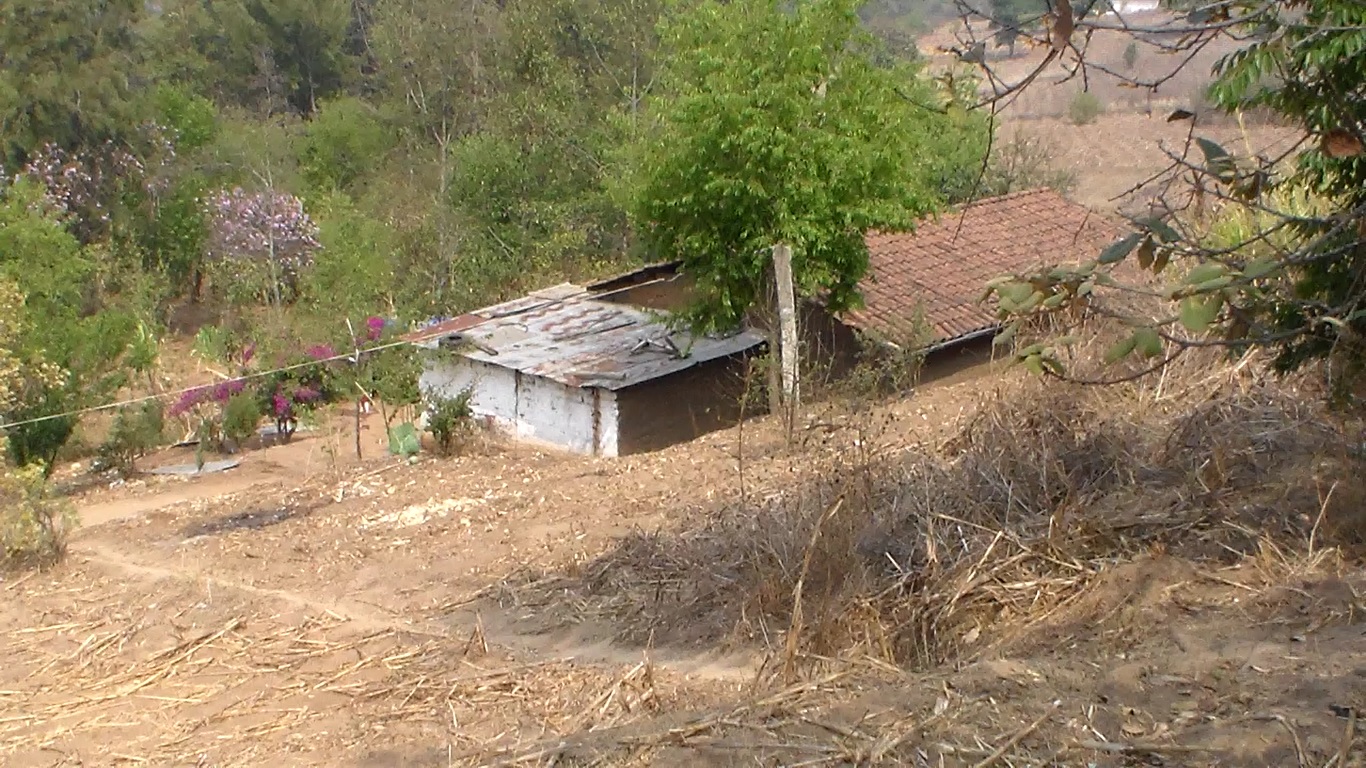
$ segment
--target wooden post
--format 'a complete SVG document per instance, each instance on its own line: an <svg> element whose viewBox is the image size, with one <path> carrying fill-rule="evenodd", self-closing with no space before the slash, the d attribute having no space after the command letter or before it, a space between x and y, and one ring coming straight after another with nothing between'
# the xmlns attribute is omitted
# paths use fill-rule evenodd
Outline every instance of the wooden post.
<svg viewBox="0 0 1366 768"><path fill-rule="evenodd" d="M356 402L354 423L355 443L355 451L358 460L362 460L362 439L361 435L362 423L361 416L362 400L358 398ZM352 338L355 357L354 371L359 372L360 352L357 338L354 327L348 317L345 321ZM360 385L358 380L356 385L364 392Z"/></svg>
<svg viewBox="0 0 1366 768"><path fill-rule="evenodd" d="M778 314L780 329L780 352L783 394L786 407L790 410L795 409L800 401L799 360L797 314L792 267L792 252L790 246L781 243L773 247L773 258L777 292Z"/></svg>

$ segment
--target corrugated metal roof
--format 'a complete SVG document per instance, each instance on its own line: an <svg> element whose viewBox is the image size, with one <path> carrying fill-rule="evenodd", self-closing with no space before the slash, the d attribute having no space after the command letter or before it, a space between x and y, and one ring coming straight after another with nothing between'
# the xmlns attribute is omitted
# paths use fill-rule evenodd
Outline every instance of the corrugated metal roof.
<svg viewBox="0 0 1366 768"><path fill-rule="evenodd" d="M750 330L723 338L694 337L686 333L671 333L659 318L633 307L592 299L581 290L571 291L568 286L483 309L446 323L453 330L439 332L423 331L418 343L435 348L443 338L455 337L471 343L459 353L478 361L554 380L570 386L620 389L681 371L701 363L749 350L763 343L763 336ZM682 357L669 350L670 344L682 353Z"/></svg>

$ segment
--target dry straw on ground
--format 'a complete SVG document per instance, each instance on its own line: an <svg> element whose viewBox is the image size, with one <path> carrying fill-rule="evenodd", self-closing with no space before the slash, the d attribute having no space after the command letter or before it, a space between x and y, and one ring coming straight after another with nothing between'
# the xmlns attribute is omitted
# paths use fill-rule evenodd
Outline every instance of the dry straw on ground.
<svg viewBox="0 0 1366 768"><path fill-rule="evenodd" d="M1296 381L1273 381L1255 359L1233 361L1193 353L1160 375L1118 387L1088 387L1014 376L1000 396L984 403L937 452L905 451L891 440L897 429L876 430L856 415L843 426L846 449L825 458L820 478L799 488L733 502L697 529L681 532L639 532L574 576L539 574L504 589L502 598L563 616L566 622L601 621L621 628L618 640L639 644L763 643L786 654L868 655L893 664L927 668L947 660L969 658L1051 622L1115 564L1155 550L1210 564L1256 555L1272 545L1286 552L1351 544L1356 522L1344 517L1350 506L1332 499L1362 498L1345 427L1319 407L1321 395L1308 375Z"/></svg>

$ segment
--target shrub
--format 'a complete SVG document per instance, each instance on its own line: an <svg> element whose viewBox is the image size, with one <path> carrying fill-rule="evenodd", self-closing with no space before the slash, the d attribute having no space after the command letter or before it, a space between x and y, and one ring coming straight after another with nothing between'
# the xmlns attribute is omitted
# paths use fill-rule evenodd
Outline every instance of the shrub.
<svg viewBox="0 0 1366 768"><path fill-rule="evenodd" d="M42 465L50 473L57 456L75 431L77 420L75 416L52 416L62 400L54 396L41 405L12 412L9 417L15 420L23 420L48 417L40 421L34 421L8 428L6 451L11 462L19 466Z"/></svg>
<svg viewBox="0 0 1366 768"><path fill-rule="evenodd" d="M282 358L282 363L291 365L290 369L272 373L257 380L256 397L261 412L273 420L276 426L279 440L289 442L301 419L309 418L316 409L339 400L344 394L344 384L327 362L335 354L331 345L317 344L304 350L304 362L318 360L318 364L297 368L298 358L293 356Z"/></svg>
<svg viewBox="0 0 1366 768"><path fill-rule="evenodd" d="M23 467L5 467L0 470L0 552L6 565L42 564L57 559L65 552L66 537L76 524L75 508L67 501L54 495L46 482L44 469L41 465L33 464Z"/></svg>
<svg viewBox="0 0 1366 768"><path fill-rule="evenodd" d="M1076 175L1060 165L1059 159L1053 150L1038 136L1018 134L1005 141L998 141L994 148L985 173L982 177L980 194L984 196L996 196L1045 186L1067 196L1076 185Z"/></svg>
<svg viewBox="0 0 1366 768"><path fill-rule="evenodd" d="M472 429L472 414L470 403L473 393L472 389L467 388L452 397L433 397L430 403L427 414L427 429L432 435L439 453L448 457L458 451L464 439Z"/></svg>
<svg viewBox="0 0 1366 768"><path fill-rule="evenodd" d="M1075 125L1085 125L1094 122L1105 110L1103 103L1096 95L1087 91L1079 91L1070 102L1068 108L1068 117Z"/></svg>
<svg viewBox="0 0 1366 768"><path fill-rule="evenodd" d="M263 415L257 398L250 394L244 392L231 395L224 405L221 432L222 438L233 448L239 446L255 434Z"/></svg>
<svg viewBox="0 0 1366 768"><path fill-rule="evenodd" d="M136 460L150 452L161 444L165 423L165 414L161 401L153 399L136 406L127 407L119 410L115 417L108 436L98 449L98 459L105 469L114 469L124 476L133 473Z"/></svg>

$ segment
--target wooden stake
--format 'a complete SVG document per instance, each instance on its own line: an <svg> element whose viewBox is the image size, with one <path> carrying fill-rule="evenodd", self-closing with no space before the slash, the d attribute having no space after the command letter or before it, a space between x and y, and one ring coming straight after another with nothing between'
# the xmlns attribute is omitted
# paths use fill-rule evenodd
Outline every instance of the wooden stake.
<svg viewBox="0 0 1366 768"><path fill-rule="evenodd" d="M358 398L356 402L354 423L355 443L355 451L358 460L363 460L361 430L361 412L363 400ZM348 317L345 321L352 338L355 357L354 369L358 374L360 367L360 352L354 327ZM364 393L363 387L357 381L357 387Z"/></svg>
<svg viewBox="0 0 1366 768"><path fill-rule="evenodd" d="M773 255L780 329L780 345L782 388L786 408L791 412L800 402L798 333L796 305L792 267L792 251L790 246L781 243L773 247Z"/></svg>

